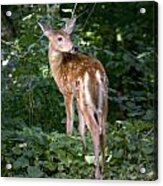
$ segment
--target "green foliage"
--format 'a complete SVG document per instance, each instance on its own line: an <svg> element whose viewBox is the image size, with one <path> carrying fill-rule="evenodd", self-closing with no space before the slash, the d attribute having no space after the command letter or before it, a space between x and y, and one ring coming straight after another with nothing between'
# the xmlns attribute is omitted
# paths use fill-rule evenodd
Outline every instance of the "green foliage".
<svg viewBox="0 0 163 186"><path fill-rule="evenodd" d="M74 136L70 137L55 131L49 133L43 132L41 128L37 127L23 127L22 129L9 131L7 130L3 130L2 137L2 176L25 177L41 177L64 178L75 178L79 179L84 178L93 178L93 156L91 139L88 133L86 139L88 150L84 161L82 154L82 146L80 142L80 138L75 132ZM110 128L107 136L108 142L106 153L107 154L105 172L105 179L120 179L143 180L152 180L155 178L154 165L154 132L153 125L149 123L138 121L118 121L110 125ZM141 167L147 169L144 174L140 172ZM11 169L6 169L6 164L11 164Z"/></svg>
<svg viewBox="0 0 163 186"><path fill-rule="evenodd" d="M56 132L52 132L49 134L43 132L41 128L36 127L28 128L30 127L25 127L21 130L14 131L9 134L8 135L8 131L4 131L4 135L2 136L4 147L2 144L2 155L3 153L5 158L2 160L3 168L2 167L3 176L28 177L44 177L65 178L63 177L69 178L73 178L74 175L76 179L77 178L82 178L88 176L91 167L88 165L87 171L84 171L87 166L86 162L82 158L82 147L79 145L80 141L80 137L68 137L63 134L60 134ZM12 163L12 169L7 171L5 167L7 163Z"/></svg>
<svg viewBox="0 0 163 186"><path fill-rule="evenodd" d="M82 149L79 136L75 133L73 137L68 137L64 135L65 129L65 111L63 98L53 80L48 65L48 40L43 37L37 22L41 20L46 22L56 28L60 28L63 24L66 18L70 17L75 4L55 4L53 5L26 5L2 6L2 40L1 44L2 62L1 92L2 96L2 176L27 177L79 178L92 178L93 156L91 137L87 133L87 141L88 151L86 155L86 161L83 160L82 153ZM155 124L154 126L155 113L154 108L156 101L154 97L155 79L155 60L157 56L155 39L154 26L153 24L155 17L153 13L154 9L154 2L139 2L130 4L128 3L97 3L92 11L93 4L77 4L76 13L78 17L76 29L72 37L75 44L80 46L80 50L98 58L103 64L109 78L109 124L107 156L107 160L105 174L106 179L152 180L156 178L154 163L154 138ZM148 11L143 15L139 13L140 7L145 7ZM11 18L5 15L9 9L12 13ZM146 168L145 174L140 173L140 168ZM78 116L75 113L75 126L76 128ZM91 11L92 13L87 21L85 20Z"/></svg>

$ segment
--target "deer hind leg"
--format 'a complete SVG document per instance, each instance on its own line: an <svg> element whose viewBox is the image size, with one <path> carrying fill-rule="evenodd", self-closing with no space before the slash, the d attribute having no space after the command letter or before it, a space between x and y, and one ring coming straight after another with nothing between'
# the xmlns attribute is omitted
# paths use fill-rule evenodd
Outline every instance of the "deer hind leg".
<svg viewBox="0 0 163 186"><path fill-rule="evenodd" d="M84 121L85 121L87 126L90 131L92 139L93 145L94 154L95 158L94 158L95 174L95 179L101 179L102 177L101 173L100 173L99 156L100 139L100 132L99 127L94 116L94 112L93 111L88 105L84 105L84 107L82 104L83 108L81 113L83 114Z"/></svg>
<svg viewBox="0 0 163 186"><path fill-rule="evenodd" d="M85 155L86 150L85 135L85 122L82 111L83 107L83 85L82 78L78 78L76 82L76 87L77 93L76 91L77 105L78 114L79 124L78 129L80 134L82 146L83 148L83 158Z"/></svg>
<svg viewBox="0 0 163 186"><path fill-rule="evenodd" d="M86 151L85 135L85 130L86 130L84 118L80 109L79 105L77 105L78 113L79 121L79 125L78 129L81 137L81 141L83 149L83 157L85 155Z"/></svg>
<svg viewBox="0 0 163 186"><path fill-rule="evenodd" d="M72 134L73 126L73 94L71 93L67 94L64 95L64 99L66 110L66 131L67 135L71 135Z"/></svg>
<svg viewBox="0 0 163 186"><path fill-rule="evenodd" d="M97 124L94 123L94 124L91 131L92 138L94 151L95 159L94 158L95 170L95 178L97 179L101 179L102 177L101 173L100 172L99 157L99 145L100 147L99 140L100 142L99 135L99 126L98 128Z"/></svg>
<svg viewBox="0 0 163 186"><path fill-rule="evenodd" d="M102 155L102 165L101 169L102 167L102 172L104 172L105 164L105 150L107 141L106 136L106 125L107 113L108 107L107 100L107 96L104 101L104 103L103 114L102 112L100 117L101 123L101 127L102 125L101 129L102 128L100 136L100 143Z"/></svg>
<svg viewBox="0 0 163 186"><path fill-rule="evenodd" d="M99 141L100 139L100 145L102 157L101 168L102 175L104 172L105 160L105 156L106 140L106 130L105 125L106 125L105 121L106 122L104 114L104 112L102 113L101 111L99 114L98 112L98 117L100 129L100 135L99 133L100 137Z"/></svg>
<svg viewBox="0 0 163 186"><path fill-rule="evenodd" d="M101 118L102 129L102 133L101 146L103 159L101 160L103 160L102 163L102 172L104 172L105 160L105 150L107 142L106 134L107 136L106 129L107 124L106 120L107 122L108 107L108 95L107 86L104 90L103 99L104 103L103 101L103 110L102 108L103 112L100 114L102 114L101 116L102 120Z"/></svg>
<svg viewBox="0 0 163 186"><path fill-rule="evenodd" d="M104 173L105 161L105 154L106 140L106 135L105 126L102 126L102 128L100 134L100 144L102 156L101 171L103 173ZM106 123L103 123L105 122L101 123L103 125Z"/></svg>
<svg viewBox="0 0 163 186"><path fill-rule="evenodd" d="M94 153L95 157L94 159L95 171L95 178L97 179L101 179L101 176L99 164L99 153L100 139L100 135L99 137L100 132L98 124L94 115L94 107L89 89L89 75L86 71L83 81L82 79L78 79L78 88L77 101L80 108L81 113L87 126L91 133L93 144Z"/></svg>
<svg viewBox="0 0 163 186"><path fill-rule="evenodd" d="M103 75L98 71L96 71L96 79L98 83L99 88L98 89L98 104L97 113L100 129L100 144L102 155L102 160L101 169L102 173L104 172L105 160L105 156L106 138L106 122L108 109L107 96L108 93L107 88L107 79L105 75Z"/></svg>
<svg viewBox="0 0 163 186"><path fill-rule="evenodd" d="M95 156L94 160L95 170L95 178L97 179L101 179L102 177L101 173L100 172L99 155L100 139L100 132L99 127L97 123L95 118L94 117L94 113L91 109L86 108L89 107L87 105L86 107L84 110L84 117L86 121L87 126L91 133L92 140L93 144L94 156Z"/></svg>

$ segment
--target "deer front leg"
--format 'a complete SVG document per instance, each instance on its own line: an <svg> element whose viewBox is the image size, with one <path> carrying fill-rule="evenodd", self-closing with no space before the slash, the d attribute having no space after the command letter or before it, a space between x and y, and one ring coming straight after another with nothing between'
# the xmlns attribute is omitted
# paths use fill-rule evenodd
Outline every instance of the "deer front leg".
<svg viewBox="0 0 163 186"><path fill-rule="evenodd" d="M73 94L71 93L67 94L64 95L64 99L66 110L66 131L67 135L71 135L72 134L73 126Z"/></svg>

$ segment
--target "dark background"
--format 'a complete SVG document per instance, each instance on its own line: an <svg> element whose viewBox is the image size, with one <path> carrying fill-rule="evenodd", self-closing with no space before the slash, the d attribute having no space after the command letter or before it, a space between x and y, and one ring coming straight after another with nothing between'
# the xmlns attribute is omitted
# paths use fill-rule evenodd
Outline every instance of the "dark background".
<svg viewBox="0 0 163 186"><path fill-rule="evenodd" d="M91 140L88 132L87 137L88 150L86 163L81 157L82 149L77 129L78 117L75 113L75 128L73 137L67 137L65 134L65 111L63 99L50 73L48 62L48 42L47 38L42 36L42 33L37 23L39 21L43 21L57 29L61 28L67 18L70 18L76 4L52 4L50 5L26 5L2 6L1 17L2 26L1 35L1 54L2 64L1 68L2 124L2 176L33 177L78 178L92 178L92 167L93 154ZM107 150L107 160L105 174L105 179L115 179L152 180L156 178L156 156L157 150L154 142L156 142L157 104L156 96L157 88L157 45L157 21L156 23L157 16L154 2L137 2L135 3L103 3L77 4L75 12L77 18L76 28L72 36L74 43L79 47L81 51L98 58L103 64L106 70L109 80L109 97L108 132L107 137L108 141ZM140 8L146 8L146 14L140 13ZM6 11L12 11L12 16L6 16ZM141 168L145 168L145 173L141 173ZM11 170L5 167L11 164Z"/></svg>

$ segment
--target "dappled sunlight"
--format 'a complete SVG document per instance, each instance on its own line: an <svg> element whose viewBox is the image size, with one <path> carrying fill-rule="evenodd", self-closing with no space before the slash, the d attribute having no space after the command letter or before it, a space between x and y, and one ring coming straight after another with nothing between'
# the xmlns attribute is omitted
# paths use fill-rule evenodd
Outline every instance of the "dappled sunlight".
<svg viewBox="0 0 163 186"><path fill-rule="evenodd" d="M4 60L2 62L2 66L6 66L9 62L9 59Z"/></svg>
<svg viewBox="0 0 163 186"><path fill-rule="evenodd" d="M49 70L48 65L43 65L38 69L40 70L43 77L44 78L48 78L49 76Z"/></svg>

